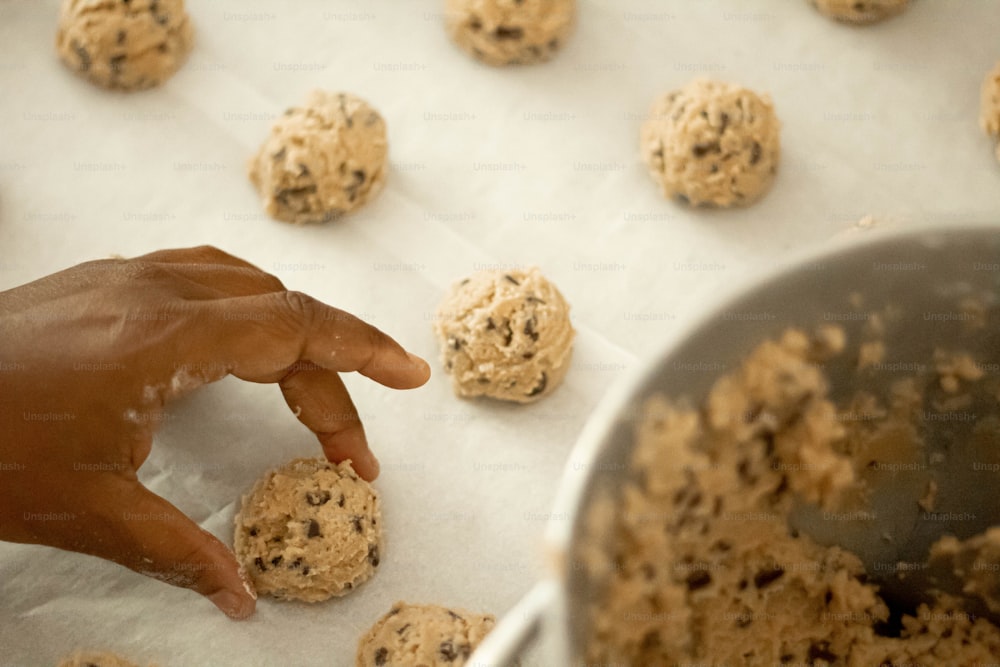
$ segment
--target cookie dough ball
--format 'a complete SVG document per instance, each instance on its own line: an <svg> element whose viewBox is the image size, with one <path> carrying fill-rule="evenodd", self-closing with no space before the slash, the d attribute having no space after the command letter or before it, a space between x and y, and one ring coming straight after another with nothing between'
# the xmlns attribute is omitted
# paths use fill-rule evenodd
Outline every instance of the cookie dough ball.
<svg viewBox="0 0 1000 667"><path fill-rule="evenodd" d="M495 618L488 614L476 614L434 605L419 605L397 602L387 614L380 618L359 642L356 661L357 667L462 667L477 646L495 625Z"/></svg>
<svg viewBox="0 0 1000 667"><path fill-rule="evenodd" d="M987 75L982 85L981 100L980 124L984 132L998 142L996 152L998 160L1000 160L1000 63L997 63L993 70Z"/></svg>
<svg viewBox="0 0 1000 667"><path fill-rule="evenodd" d="M446 30L454 42L462 49L482 62L496 66L537 63L549 60L564 43L572 29L575 12L575 0L447 0L445 16Z"/></svg>
<svg viewBox="0 0 1000 667"><path fill-rule="evenodd" d="M867 24L874 23L901 13L907 8L910 0L809 0L819 12L830 18L840 21L856 24Z"/></svg>
<svg viewBox="0 0 1000 667"><path fill-rule="evenodd" d="M139 667L139 665L112 653L88 652L77 651L72 655L63 659L59 662L57 667Z"/></svg>
<svg viewBox="0 0 1000 667"><path fill-rule="evenodd" d="M58 56L71 69L93 83L106 88L128 91L154 87L169 78L183 63L191 49L193 41L193 29L182 0L64 0L60 11L56 42Z"/></svg>
<svg viewBox="0 0 1000 667"><path fill-rule="evenodd" d="M374 489L354 472L349 462L334 464L322 459L296 459L267 473L243 499L242 507L235 519L234 551L253 581L258 592L279 598L316 602L346 594L371 577L379 564L382 538L379 498Z"/></svg>
<svg viewBox="0 0 1000 667"><path fill-rule="evenodd" d="M640 133L641 153L652 177L660 185L665 196L696 206L730 207L750 204L765 194L773 182L780 158L779 122L769 98L737 85L699 78L679 90L664 95L655 101Z"/></svg>
<svg viewBox="0 0 1000 667"><path fill-rule="evenodd" d="M273 218L292 223L327 222L359 207L379 192L385 180L388 149L385 123L380 114L363 99L348 93L334 93L316 90L310 93L302 106L290 108L274 124L267 139L249 165L249 177L259 192L266 210Z"/></svg>
<svg viewBox="0 0 1000 667"><path fill-rule="evenodd" d="M442 351L442 361L451 378L455 394L464 397L484 396L522 403L533 402L552 392L562 381L569 366L575 332L570 321L568 305L556 287L545 278L536 267L524 270L480 271L454 285L438 308L434 326Z"/></svg>

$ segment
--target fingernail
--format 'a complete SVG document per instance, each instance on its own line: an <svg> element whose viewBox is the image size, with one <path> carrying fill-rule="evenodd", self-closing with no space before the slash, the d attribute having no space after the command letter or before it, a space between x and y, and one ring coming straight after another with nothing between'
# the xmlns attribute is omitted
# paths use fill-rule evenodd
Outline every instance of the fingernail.
<svg viewBox="0 0 1000 667"><path fill-rule="evenodd" d="M428 372L430 368L428 363L422 358L418 356L408 352L407 355L412 364L416 367L425 372Z"/></svg>
<svg viewBox="0 0 1000 667"><path fill-rule="evenodd" d="M231 618L238 620L245 619L253 614L255 607L253 599L244 594L240 594L229 590L221 590L209 596L210 600L222 611Z"/></svg>
<svg viewBox="0 0 1000 667"><path fill-rule="evenodd" d="M368 481L371 481L378 477L380 470L380 464L378 460L370 450L365 452L364 456L366 460L366 466L371 471L369 477Z"/></svg>

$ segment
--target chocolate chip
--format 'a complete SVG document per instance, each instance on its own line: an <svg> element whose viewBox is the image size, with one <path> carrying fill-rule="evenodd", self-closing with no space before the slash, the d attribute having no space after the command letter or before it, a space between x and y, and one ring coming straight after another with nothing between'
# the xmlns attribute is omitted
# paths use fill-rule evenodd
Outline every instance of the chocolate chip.
<svg viewBox="0 0 1000 667"><path fill-rule="evenodd" d="M737 471L741 480L748 484L752 484L757 480L756 476L751 474L751 468L749 460L744 458L737 463Z"/></svg>
<svg viewBox="0 0 1000 667"><path fill-rule="evenodd" d="M713 581L710 573L704 570L697 570L689 575L686 580L686 583L689 591L696 591L709 585Z"/></svg>
<svg viewBox="0 0 1000 667"><path fill-rule="evenodd" d="M321 535L319 523L314 519L309 521L307 536L309 538L319 537Z"/></svg>
<svg viewBox="0 0 1000 667"><path fill-rule="evenodd" d="M444 661L451 662L457 659L459 655L451 641L443 641L439 647L439 654Z"/></svg>
<svg viewBox="0 0 1000 667"><path fill-rule="evenodd" d="M168 53L169 49L168 45L165 42L158 45L157 50L161 53Z"/></svg>
<svg viewBox="0 0 1000 667"><path fill-rule="evenodd" d="M533 352L524 352L526 353L522 353L522 358L528 360L532 359L535 355L535 353Z"/></svg>
<svg viewBox="0 0 1000 667"><path fill-rule="evenodd" d="M311 570L309 566L304 566L301 571L301 575L305 576L309 574Z"/></svg>
<svg viewBox="0 0 1000 667"><path fill-rule="evenodd" d="M264 562L261 557L255 557L254 562L255 566L262 572L266 571L266 567Z"/></svg>
<svg viewBox="0 0 1000 667"><path fill-rule="evenodd" d="M469 20L468 26L470 30L475 31L479 31L482 27L482 22L478 17L474 16Z"/></svg>
<svg viewBox="0 0 1000 667"><path fill-rule="evenodd" d="M523 38L523 29L519 27L512 27L498 26L494 32L494 37L498 40L517 40Z"/></svg>
<svg viewBox="0 0 1000 667"><path fill-rule="evenodd" d="M556 38L554 38L549 41L547 45L549 49L554 51L555 50L559 48L559 40Z"/></svg>
<svg viewBox="0 0 1000 667"><path fill-rule="evenodd" d="M282 562L283 558L280 554L279 556L277 556L271 560L271 565L274 566L278 566Z"/></svg>
<svg viewBox="0 0 1000 667"><path fill-rule="evenodd" d="M297 569L302 566L302 558L297 558L297 559L288 565L288 569Z"/></svg>
<svg viewBox="0 0 1000 667"><path fill-rule="evenodd" d="M487 317L487 324L486 329L487 331L496 329L496 327L495 323L491 317Z"/></svg>
<svg viewBox="0 0 1000 667"><path fill-rule="evenodd" d="M278 161L283 159L287 153L286 147L283 147L271 155L272 160Z"/></svg>
<svg viewBox="0 0 1000 667"><path fill-rule="evenodd" d="M257 536L259 532L257 527L253 527L249 529L249 534L252 538L253 537Z"/></svg>
<svg viewBox="0 0 1000 667"><path fill-rule="evenodd" d="M119 30L116 37L116 41L118 45L123 45L126 40L126 30Z"/></svg>
<svg viewBox="0 0 1000 667"><path fill-rule="evenodd" d="M352 523L356 532L361 533L363 532L362 517L358 515L352 516Z"/></svg>
<svg viewBox="0 0 1000 667"><path fill-rule="evenodd" d="M543 300L533 295L528 295L526 298L526 302L531 303L536 303L543 304L547 303Z"/></svg>
<svg viewBox="0 0 1000 667"><path fill-rule="evenodd" d="M355 180L359 185L365 183L367 176L365 170L358 170L353 170L352 174Z"/></svg>
<svg viewBox="0 0 1000 667"><path fill-rule="evenodd" d="M331 495L329 491L325 490L319 491L310 491L306 493L306 499L308 504L312 506L320 506L325 504L330 501Z"/></svg>
<svg viewBox="0 0 1000 667"><path fill-rule="evenodd" d="M384 647L379 647L374 654L374 665L381 667L387 663L388 655L388 649Z"/></svg>
<svg viewBox="0 0 1000 667"><path fill-rule="evenodd" d="M720 152L720 146L718 142L708 142L706 143L700 143L695 145L692 149L692 153L696 158L700 158L711 152Z"/></svg>
<svg viewBox="0 0 1000 667"><path fill-rule="evenodd" d="M544 372L542 372L540 379L538 383L528 394L529 398L540 394L546 389L547 383L547 374Z"/></svg>
<svg viewBox="0 0 1000 667"><path fill-rule="evenodd" d="M812 664L817 660L822 660L832 664L838 660L839 656L829 650L829 642L822 641L811 644L809 648L808 655L809 663Z"/></svg>
<svg viewBox="0 0 1000 667"><path fill-rule="evenodd" d="M298 163L299 172L299 176L305 177L310 175L310 171L306 164Z"/></svg>
<svg viewBox="0 0 1000 667"><path fill-rule="evenodd" d="M126 59L126 55L119 55L109 58L109 64L112 76L116 76L121 74Z"/></svg>
<svg viewBox="0 0 1000 667"><path fill-rule="evenodd" d="M727 113L723 112L720 115L720 120L721 122L719 132L720 134L724 133L728 126L729 121L729 117Z"/></svg>
<svg viewBox="0 0 1000 667"><path fill-rule="evenodd" d="M91 64L91 58L89 53L80 43L74 40L70 44L80 60L80 71L85 72L89 71Z"/></svg>
<svg viewBox="0 0 1000 667"><path fill-rule="evenodd" d="M530 317L525 323L523 333L536 342L539 340L539 333L535 329L536 324L537 326L537 321L534 317Z"/></svg>
<svg viewBox="0 0 1000 667"><path fill-rule="evenodd" d="M343 493L341 493L337 503L339 507L344 507L345 505L345 497Z"/></svg>
<svg viewBox="0 0 1000 667"><path fill-rule="evenodd" d="M520 284L514 277L509 274L504 274L504 278L511 283L515 285L520 285Z"/></svg>
<svg viewBox="0 0 1000 667"><path fill-rule="evenodd" d="M450 348L456 351L460 350L462 346L462 342L458 338L453 336L448 336L447 343Z"/></svg>
<svg viewBox="0 0 1000 667"><path fill-rule="evenodd" d="M751 165L758 163L761 157L762 149L760 144L755 141L752 145L751 149L750 160Z"/></svg>
<svg viewBox="0 0 1000 667"><path fill-rule="evenodd" d="M768 570L762 570L756 573L754 577L754 584L759 589L767 586L783 576L785 572L783 568L775 567L774 569Z"/></svg>
<svg viewBox="0 0 1000 667"><path fill-rule="evenodd" d="M380 563L380 557L378 547L377 545L370 545L368 552L367 557L368 562L374 567L378 567Z"/></svg>
<svg viewBox="0 0 1000 667"><path fill-rule="evenodd" d="M396 632L398 635L402 635L411 625L410 623L406 623L405 625L399 628ZM396 613L398 613L398 610L396 610Z"/></svg>
<svg viewBox="0 0 1000 667"><path fill-rule="evenodd" d="M504 325L503 331L504 339L504 346L508 346L512 343L513 337L513 332L509 321L505 320Z"/></svg>
<svg viewBox="0 0 1000 667"><path fill-rule="evenodd" d="M455 620L460 620L458 621L464 620L463 617L451 610L446 610L446 611L450 617L451 617Z"/></svg>
<svg viewBox="0 0 1000 667"><path fill-rule="evenodd" d="M353 120L351 116L347 114L346 105L346 99L344 94L340 93L338 96L339 106L342 114L344 115L346 124L348 128L353 128Z"/></svg>

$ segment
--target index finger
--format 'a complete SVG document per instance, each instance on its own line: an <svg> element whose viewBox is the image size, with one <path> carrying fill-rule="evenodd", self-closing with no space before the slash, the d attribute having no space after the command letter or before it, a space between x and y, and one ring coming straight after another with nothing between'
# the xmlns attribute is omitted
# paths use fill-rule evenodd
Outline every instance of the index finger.
<svg viewBox="0 0 1000 667"><path fill-rule="evenodd" d="M395 340L375 327L344 311L334 308L300 292L286 291L192 303L196 325L184 336L182 356L197 363L224 364L229 373L242 379L257 382L278 382L299 364L308 363L337 372L357 372L390 388L405 389L421 386L430 378L430 368L425 360L408 352Z"/></svg>

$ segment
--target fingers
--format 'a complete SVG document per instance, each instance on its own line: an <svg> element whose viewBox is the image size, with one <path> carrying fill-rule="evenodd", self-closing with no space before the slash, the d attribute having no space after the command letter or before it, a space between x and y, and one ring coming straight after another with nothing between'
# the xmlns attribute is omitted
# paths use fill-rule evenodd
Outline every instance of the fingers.
<svg viewBox="0 0 1000 667"><path fill-rule="evenodd" d="M213 246L205 245L194 247L159 250L132 258L137 261L142 261L162 263L189 264L215 264L261 271L258 267L242 259Z"/></svg>
<svg viewBox="0 0 1000 667"><path fill-rule="evenodd" d="M294 371L278 382L285 400L300 421L317 435L328 459L336 463L350 459L355 470L364 480L371 481L378 477L379 467L377 460L369 448L363 427L356 409L339 375L335 372L310 365Z"/></svg>
<svg viewBox="0 0 1000 667"><path fill-rule="evenodd" d="M158 265L160 269L169 272L173 277L198 286L203 293L199 297L187 291L188 298L221 298L284 291L285 287L279 279L248 262L211 246L202 246L193 248L160 250L137 257L132 261L149 264Z"/></svg>
<svg viewBox="0 0 1000 667"><path fill-rule="evenodd" d="M233 553L215 537L202 529L168 502L133 480L111 479L101 489L101 506L113 508L103 513L114 512L91 528L89 541L78 550L114 561L140 573L177 586L193 590L206 597L232 619L248 618L255 611L256 597L240 573L240 567Z"/></svg>
<svg viewBox="0 0 1000 667"><path fill-rule="evenodd" d="M190 355L206 363L218 363L223 356L235 376L257 382L278 382L294 364L307 361L331 371L344 372L356 371L386 386L399 389L413 388L424 384L431 374L427 361L409 353L388 335L348 313L335 309L299 292L287 291L234 299L200 302L200 324L186 342Z"/></svg>

